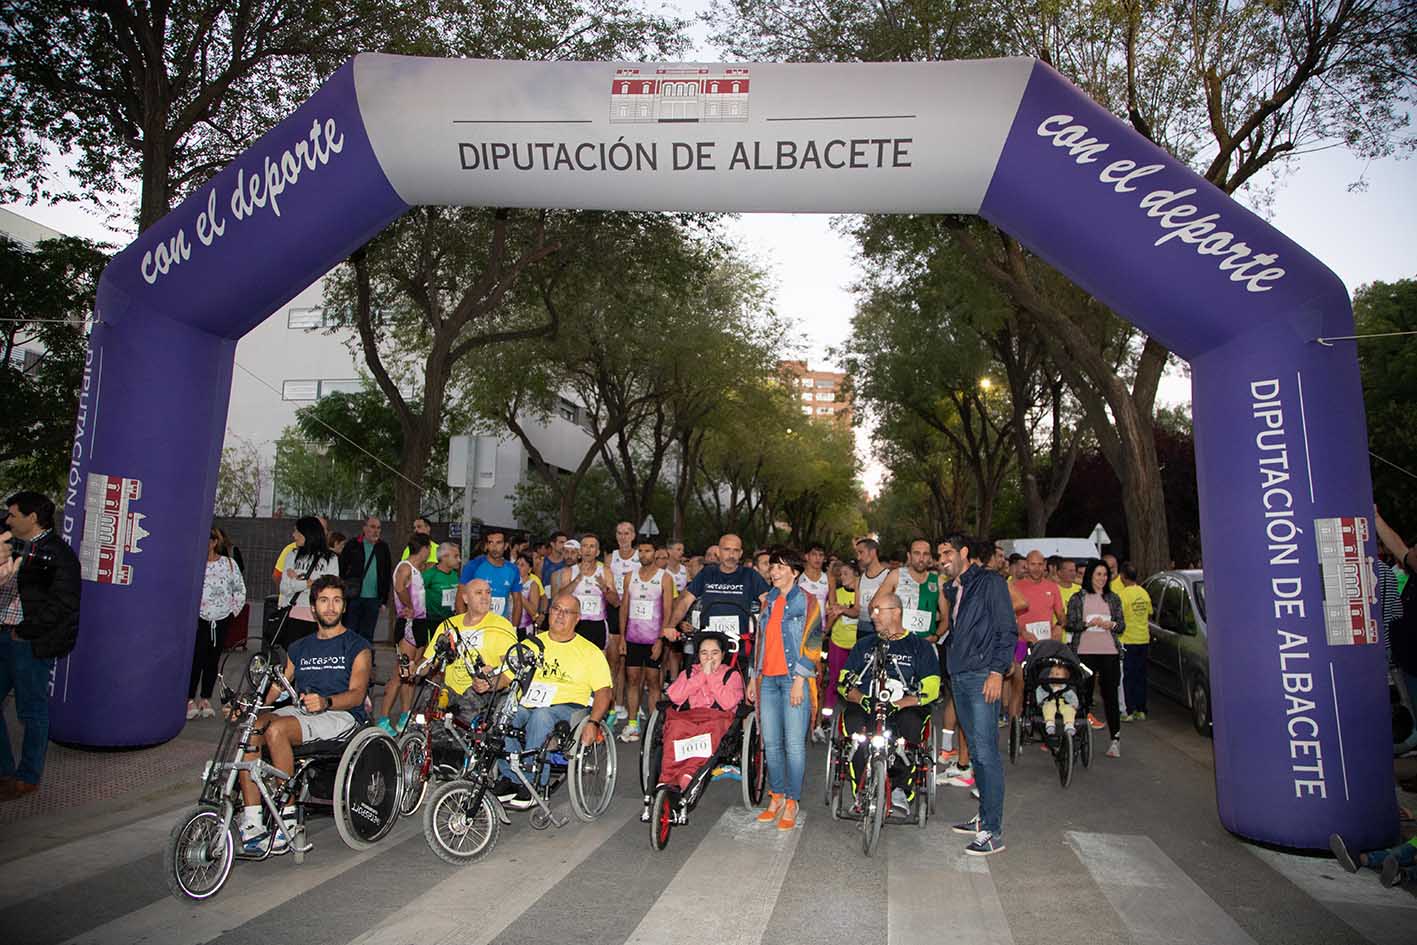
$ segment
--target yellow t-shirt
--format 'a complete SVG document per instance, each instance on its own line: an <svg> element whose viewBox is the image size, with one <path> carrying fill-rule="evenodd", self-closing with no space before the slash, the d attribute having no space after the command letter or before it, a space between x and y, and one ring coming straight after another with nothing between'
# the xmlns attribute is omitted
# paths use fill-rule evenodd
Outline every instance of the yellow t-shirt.
<svg viewBox="0 0 1417 945"><path fill-rule="evenodd" d="M843 649L849 650L854 647L858 636L857 619L843 615L836 620L831 629L830 638L831 644ZM835 592L836 604L840 606L850 606L855 603L856 595L855 591L842 587L838 587Z"/></svg>
<svg viewBox="0 0 1417 945"><path fill-rule="evenodd" d="M593 692L612 686L610 670L602 649L578 634L565 643L554 641L548 631L537 635L544 647L543 664L537 671L531 685L523 696L522 705L532 707L566 704L590 706Z"/></svg>
<svg viewBox="0 0 1417 945"><path fill-rule="evenodd" d="M1149 632L1148 619L1152 612L1152 605L1149 593L1140 585L1124 586L1119 592L1124 620L1124 629L1120 639L1123 644L1149 644Z"/></svg>
<svg viewBox="0 0 1417 945"><path fill-rule="evenodd" d="M1066 614L1068 603L1073 595L1081 590L1081 585L1076 583L1069 586L1063 586L1060 582L1059 587L1061 594L1061 602L1065 616Z"/></svg>
<svg viewBox="0 0 1417 945"><path fill-rule="evenodd" d="M517 641L515 629L505 618L489 612L471 628L465 627L465 614L456 614L440 624L424 652L424 658L432 658L439 637L450 630L460 634L463 644L477 650L483 662L489 667L500 667L507 652ZM452 662L445 668L444 679L449 689L458 694L464 693L472 683L472 677L461 659Z"/></svg>
<svg viewBox="0 0 1417 945"><path fill-rule="evenodd" d="M285 546L277 556L274 568L274 577L278 581L283 571L287 557L296 547L295 543L291 542Z"/></svg>
<svg viewBox="0 0 1417 945"><path fill-rule="evenodd" d="M1124 587L1120 576L1113 577L1108 586L1108 589L1120 597Z"/></svg>
<svg viewBox="0 0 1417 945"><path fill-rule="evenodd" d="M429 564L436 564L439 546L437 542L430 540L428 560ZM410 555L410 550L407 546L403 552L401 560L407 560Z"/></svg>

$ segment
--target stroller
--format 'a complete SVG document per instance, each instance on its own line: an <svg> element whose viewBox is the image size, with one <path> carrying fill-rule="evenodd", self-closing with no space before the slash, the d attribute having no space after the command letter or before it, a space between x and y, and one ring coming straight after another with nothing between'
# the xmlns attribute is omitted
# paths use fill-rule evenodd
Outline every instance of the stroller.
<svg viewBox="0 0 1417 945"><path fill-rule="evenodd" d="M1070 786L1075 761L1080 761L1083 767L1089 767L1092 759L1092 730L1087 720L1091 707L1093 672L1083 665L1071 648L1061 641L1043 640L1033 645L1023 665L1024 689L1024 706L1022 716L1011 720L1009 736L1009 756L1011 763L1016 762L1022 746L1032 738L1041 739L1051 752L1063 787ZM1074 708L1075 719L1071 728L1064 725L1050 697L1047 710L1054 715L1048 719L1037 695L1039 686L1058 686L1052 694ZM1054 722L1054 733L1047 732L1048 722Z"/></svg>

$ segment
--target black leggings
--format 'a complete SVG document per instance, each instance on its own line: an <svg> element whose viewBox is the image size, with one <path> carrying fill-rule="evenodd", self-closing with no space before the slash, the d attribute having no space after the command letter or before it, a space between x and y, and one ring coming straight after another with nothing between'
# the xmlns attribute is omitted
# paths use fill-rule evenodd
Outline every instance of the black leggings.
<svg viewBox="0 0 1417 945"><path fill-rule="evenodd" d="M897 735L903 735L910 743L919 742L929 710L923 706L911 706L889 712L886 719L886 726ZM847 733L874 732L874 713L868 715L859 705L842 700L844 729ZM859 777L864 769L863 765L869 749L869 742L861 742L856 745L851 761L853 775ZM897 779L903 776L903 772L893 769L892 776ZM891 769L898 768L893 751Z"/></svg>
<svg viewBox="0 0 1417 945"><path fill-rule="evenodd" d="M194 650L191 674L189 685L189 700L195 699L199 690L203 699L210 699L213 693L217 675L222 641L233 616L229 615L216 622L210 622L199 618L197 622L196 645Z"/></svg>
<svg viewBox="0 0 1417 945"><path fill-rule="evenodd" d="M1120 733L1120 716L1118 690L1121 678L1121 655L1115 654L1088 654L1080 656L1081 661L1097 674L1096 684L1101 688L1107 723L1111 739L1117 739Z"/></svg>

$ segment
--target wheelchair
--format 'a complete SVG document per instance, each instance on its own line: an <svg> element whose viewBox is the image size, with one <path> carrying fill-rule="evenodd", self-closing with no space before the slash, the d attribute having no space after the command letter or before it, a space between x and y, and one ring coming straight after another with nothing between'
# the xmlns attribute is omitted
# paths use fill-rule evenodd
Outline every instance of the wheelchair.
<svg viewBox="0 0 1417 945"><path fill-rule="evenodd" d="M536 830L565 826L570 820L553 810L549 800L563 785L567 787L572 812L580 821L593 822L607 811L613 798L617 762L613 733L605 720L591 723L587 709L571 723L559 722L543 745L511 751L507 743L514 739L525 745L525 729L513 724L520 701L541 663L540 642L533 636L509 649L502 670L512 676L512 683L495 695L490 709L472 731L458 776L434 789L423 808L424 836L434 855L457 866L483 859L495 847L501 826L510 824L510 816L493 789L498 778L499 762L507 761L514 778L530 791L535 806L530 810L529 825ZM549 780L544 786L535 782L543 766L549 767ZM585 730L592 725L597 729L589 745L582 743Z"/></svg>
<svg viewBox="0 0 1417 945"><path fill-rule="evenodd" d="M372 724L353 730L344 738L294 745L294 771L287 773L274 768L265 756L245 761L260 714L278 707L261 703L273 684L295 703L299 697L284 673L285 655L277 650L256 653L249 661L239 690L234 692L221 680L222 703L232 707L213 756L203 772L203 786L197 805L183 814L173 828L164 852L164 875L170 891L178 900L206 901L222 891L235 860L263 860L289 852L298 865L313 848L306 835L308 816L332 813L339 836L352 849L365 850L385 837L397 821L401 792L400 759L394 739ZM261 850L247 853L237 841L234 819L243 806L238 773L249 771L260 794L268 838ZM282 818L282 810L294 807L293 825ZM277 833L285 834L286 846L276 850ZM268 781L282 778L284 783L273 789Z"/></svg>

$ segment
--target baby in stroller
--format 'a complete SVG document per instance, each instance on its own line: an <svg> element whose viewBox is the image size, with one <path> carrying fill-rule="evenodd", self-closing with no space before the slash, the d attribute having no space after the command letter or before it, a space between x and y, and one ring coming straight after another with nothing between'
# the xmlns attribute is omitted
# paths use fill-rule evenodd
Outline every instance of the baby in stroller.
<svg viewBox="0 0 1417 945"><path fill-rule="evenodd" d="M1083 701L1080 695L1090 688L1091 673L1066 644L1055 640L1043 640L1033 646L1027 661L1028 686L1032 689L1034 703L1042 717L1046 734L1053 737L1058 731L1072 732Z"/></svg>

